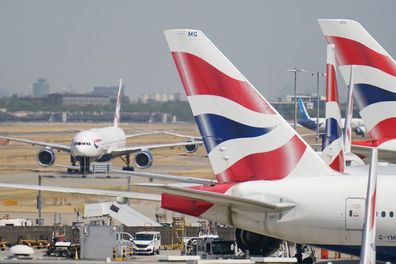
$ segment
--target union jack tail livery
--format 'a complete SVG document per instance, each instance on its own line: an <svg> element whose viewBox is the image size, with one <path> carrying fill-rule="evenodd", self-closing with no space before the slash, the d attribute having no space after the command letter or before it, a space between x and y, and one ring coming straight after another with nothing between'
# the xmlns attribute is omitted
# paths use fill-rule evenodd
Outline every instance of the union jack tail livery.
<svg viewBox="0 0 396 264"><path fill-rule="evenodd" d="M354 80L354 93L356 102L360 110L360 114L364 121L368 132L372 140L383 142L396 137L396 101L396 64L394 60L372 36L356 21L335 19L321 19L319 22L321 29L328 43L335 44L337 63L346 83L349 83L351 66L355 65L353 70Z"/></svg>
<svg viewBox="0 0 396 264"><path fill-rule="evenodd" d="M194 116L205 144L211 164L217 179L220 183L231 182L239 182L255 180L276 180L296 175L307 176L327 175L334 173L289 125L266 100L200 30L165 30L165 35Z"/></svg>
<svg viewBox="0 0 396 264"><path fill-rule="evenodd" d="M340 106L337 83L335 61L334 44L327 45L326 84L326 132L324 140L323 139L322 157L329 166L335 170L340 172L344 172L345 164L342 131Z"/></svg>
<svg viewBox="0 0 396 264"><path fill-rule="evenodd" d="M122 86L122 79L120 79L118 93L116 101L116 106L114 118L114 127L118 127L119 126L120 116L121 100L122 100L121 96Z"/></svg>

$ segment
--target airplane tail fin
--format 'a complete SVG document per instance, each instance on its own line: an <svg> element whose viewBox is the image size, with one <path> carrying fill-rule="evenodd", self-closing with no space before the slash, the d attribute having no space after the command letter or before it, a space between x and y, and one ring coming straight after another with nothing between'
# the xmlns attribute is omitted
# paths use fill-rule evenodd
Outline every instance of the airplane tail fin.
<svg viewBox="0 0 396 264"><path fill-rule="evenodd" d="M377 172L378 154L378 150L373 147L371 155L371 160L369 173L365 207L364 222L364 226L362 240L362 244L359 264L376 263L376 242L375 244L376 236L376 203L377 181Z"/></svg>
<svg viewBox="0 0 396 264"><path fill-rule="evenodd" d="M183 29L179 30L166 30L165 35L194 116L204 142L212 168L219 182L238 182L254 180L275 180L293 176L309 176L328 175L334 173L267 101L201 31Z"/></svg>
<svg viewBox="0 0 396 264"><path fill-rule="evenodd" d="M354 86L353 81L353 71L354 67L352 64L350 71L348 90L347 102L345 119L344 130L344 147L345 153L349 153L351 152L352 140L352 128L353 108L353 90Z"/></svg>
<svg viewBox="0 0 396 264"><path fill-rule="evenodd" d="M366 30L362 25L355 21L339 19L320 19L318 21L322 31L328 43L335 44L337 63L344 80L348 84L352 65L354 65L353 75L354 79L354 94L356 103L359 107L360 113L371 139L383 141L396 138L396 113L394 110L396 107L396 64L393 59L384 49Z"/></svg>
<svg viewBox="0 0 396 264"><path fill-rule="evenodd" d="M336 75L334 45L330 43L327 47L326 81L326 133L323 141L322 156L329 166L335 170L340 172L344 172L345 164L343 142L342 132L340 104L338 92L337 79Z"/></svg>
<svg viewBox="0 0 396 264"><path fill-rule="evenodd" d="M114 119L114 127L118 127L119 126L120 116L121 100L122 100L121 96L122 86L122 79L120 79L119 83L118 96L117 94L116 105Z"/></svg>
<svg viewBox="0 0 396 264"><path fill-rule="evenodd" d="M310 120L310 116L303 102L301 97L297 97L298 103L298 107L300 114L300 119L303 120Z"/></svg>

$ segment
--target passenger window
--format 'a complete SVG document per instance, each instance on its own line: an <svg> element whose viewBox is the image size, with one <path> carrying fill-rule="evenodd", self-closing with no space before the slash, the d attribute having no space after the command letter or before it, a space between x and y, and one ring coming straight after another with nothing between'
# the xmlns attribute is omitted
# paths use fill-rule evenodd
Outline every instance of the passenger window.
<svg viewBox="0 0 396 264"><path fill-rule="evenodd" d="M394 216L394 212L392 211L390 211L389 215L392 219Z"/></svg>
<svg viewBox="0 0 396 264"><path fill-rule="evenodd" d="M384 211L382 211L381 214L382 217L385 217L386 216L386 212Z"/></svg>

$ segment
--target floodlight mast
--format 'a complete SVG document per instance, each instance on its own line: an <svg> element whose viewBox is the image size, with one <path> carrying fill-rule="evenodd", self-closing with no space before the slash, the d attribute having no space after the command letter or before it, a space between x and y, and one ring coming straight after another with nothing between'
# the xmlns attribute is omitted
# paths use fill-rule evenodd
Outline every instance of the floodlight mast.
<svg viewBox="0 0 396 264"><path fill-rule="evenodd" d="M306 73L308 72L307 70L295 67L291 69L286 70L288 71L286 72L293 72L294 74L294 123L293 127L296 131L297 121L297 73L302 72Z"/></svg>

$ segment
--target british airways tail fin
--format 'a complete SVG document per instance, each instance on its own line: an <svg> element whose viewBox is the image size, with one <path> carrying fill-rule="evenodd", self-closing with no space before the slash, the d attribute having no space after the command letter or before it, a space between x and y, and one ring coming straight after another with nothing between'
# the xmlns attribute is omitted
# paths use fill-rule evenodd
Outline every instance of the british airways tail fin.
<svg viewBox="0 0 396 264"><path fill-rule="evenodd" d="M122 100L121 96L122 86L122 79L120 79L119 83L118 96L117 94L116 105L114 119L114 127L118 127L119 126L120 116L121 100Z"/></svg>
<svg viewBox="0 0 396 264"><path fill-rule="evenodd" d="M301 97L297 97L298 102L298 106L300 114L300 119L303 120L309 120L311 119L309 114L303 102Z"/></svg>
<svg viewBox="0 0 396 264"><path fill-rule="evenodd" d="M204 142L212 168L219 182L238 182L254 180L275 180L293 176L309 176L328 175L334 173L278 113L267 101L201 31L197 30L179 29L181 30L166 30L165 35L194 116Z"/></svg>
<svg viewBox="0 0 396 264"><path fill-rule="evenodd" d="M341 73L346 83L349 84L350 70L352 65L354 65L353 76L354 74L354 94L356 103L359 108L361 116L366 126L368 133L373 140L384 141L396 138L396 104L396 64L393 59L384 49L365 29L362 25L355 21L340 19L320 19L319 24L324 35L328 43L335 44L337 63Z"/></svg>
<svg viewBox="0 0 396 264"><path fill-rule="evenodd" d="M326 83L326 131L322 148L322 157L329 165L333 169L340 172L344 172L345 165L343 141L342 132L340 104L338 90L335 62L335 55L334 51L335 47L333 44L327 45Z"/></svg>
<svg viewBox="0 0 396 264"><path fill-rule="evenodd" d="M344 129L344 147L345 153L349 153L351 152L352 140L352 128L353 108L353 90L354 86L353 81L353 73L354 67L355 66L351 65L349 81L348 88L348 92L346 110L345 120Z"/></svg>
<svg viewBox="0 0 396 264"><path fill-rule="evenodd" d="M371 161L369 173L367 191L365 209L365 216L364 227L363 231L361 252L360 259L360 264L372 264L376 263L376 246L375 242L376 236L376 201L377 173L378 151L376 148L372 148Z"/></svg>

